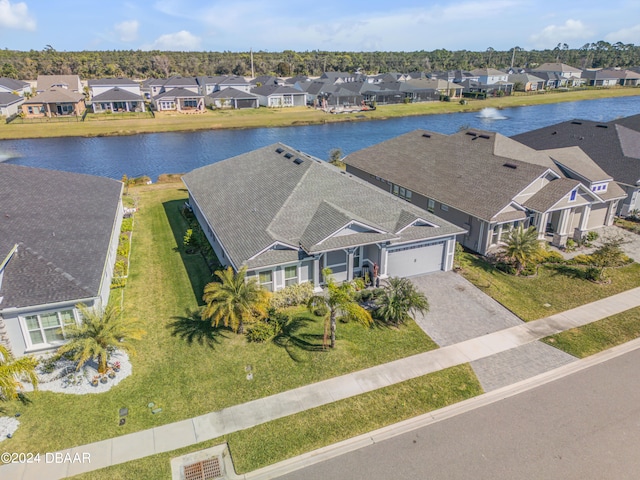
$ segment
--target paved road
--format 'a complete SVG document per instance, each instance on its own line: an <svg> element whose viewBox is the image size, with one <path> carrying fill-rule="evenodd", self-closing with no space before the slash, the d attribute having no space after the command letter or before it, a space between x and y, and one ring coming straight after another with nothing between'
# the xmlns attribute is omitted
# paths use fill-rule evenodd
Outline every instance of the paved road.
<svg viewBox="0 0 640 480"><path fill-rule="evenodd" d="M433 479L552 479L611 480L638 479L640 473L640 348L628 353L528 391L295 472L280 478L284 480L316 480L331 478L354 480L392 479L396 480Z"/></svg>

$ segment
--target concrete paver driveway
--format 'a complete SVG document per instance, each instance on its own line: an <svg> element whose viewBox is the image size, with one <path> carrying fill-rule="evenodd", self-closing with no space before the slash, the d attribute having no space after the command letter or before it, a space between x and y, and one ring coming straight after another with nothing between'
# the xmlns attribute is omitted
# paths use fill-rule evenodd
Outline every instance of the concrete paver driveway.
<svg viewBox="0 0 640 480"><path fill-rule="evenodd" d="M430 305L430 311L425 315L417 315L415 320L424 331L440 346L446 346L510 327L522 324L521 320L507 309L491 298L461 276L454 272L438 272L411 278L412 282L426 295Z"/></svg>

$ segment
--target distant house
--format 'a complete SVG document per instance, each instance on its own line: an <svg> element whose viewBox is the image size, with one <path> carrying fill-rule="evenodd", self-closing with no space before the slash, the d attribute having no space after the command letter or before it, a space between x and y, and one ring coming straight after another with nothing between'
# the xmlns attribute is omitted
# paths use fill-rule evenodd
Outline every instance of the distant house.
<svg viewBox="0 0 640 480"><path fill-rule="evenodd" d="M103 79L89 80L88 84L94 113L111 112L145 112L145 107L139 84L132 80L121 78L111 78L109 79Z"/></svg>
<svg viewBox="0 0 640 480"><path fill-rule="evenodd" d="M23 97L31 93L31 87L29 83L24 81L14 79L5 77L0 77L0 93L14 93L18 95Z"/></svg>
<svg viewBox="0 0 640 480"><path fill-rule="evenodd" d="M201 76L196 78L199 88L199 93L204 96L209 95L215 92L230 88L248 93L253 85L243 77L237 76L224 75L222 76Z"/></svg>
<svg viewBox="0 0 640 480"><path fill-rule="evenodd" d="M21 107L23 112L27 118L65 116L79 116L83 114L86 108L84 95L65 88L56 87L40 92L34 97L25 100Z"/></svg>
<svg viewBox="0 0 640 480"><path fill-rule="evenodd" d="M507 233L518 226L536 226L540 240L548 235L552 244L564 247L568 238L581 238L586 232L612 223L617 203L625 194L612 179L579 149L566 149L538 152L500 134L473 130L466 130L453 135L417 130L350 154L344 159L348 172L466 230L459 240L465 247L484 254L501 245Z"/></svg>
<svg viewBox="0 0 640 480"><path fill-rule="evenodd" d="M12 93L0 92L0 116L3 116L7 118L10 118L18 114L22 111L21 106L24 101L23 97Z"/></svg>
<svg viewBox="0 0 640 480"><path fill-rule="evenodd" d="M611 68L609 69L586 69L583 73L583 78L585 78L589 86L595 86L610 87L618 85L623 86L636 86L640 85L640 74L632 71L616 68Z"/></svg>
<svg viewBox="0 0 640 480"><path fill-rule="evenodd" d="M205 101L207 104L220 109L228 108L232 109L253 108L260 108L259 100L257 96L234 88L224 88L224 89L216 91L205 97Z"/></svg>
<svg viewBox="0 0 640 480"><path fill-rule="evenodd" d="M564 122L516 135L512 138L533 148L541 150L575 146L579 147L608 175L625 191L627 197L618 203L617 214L624 216L630 211L640 208L640 147L640 115L610 122L598 122L578 119Z"/></svg>
<svg viewBox="0 0 640 480"><path fill-rule="evenodd" d="M37 80L36 92L39 93L53 89L63 89L75 93L83 93L83 88L80 79L78 75L38 75Z"/></svg>
<svg viewBox="0 0 640 480"><path fill-rule="evenodd" d="M542 90L545 88L545 80L539 77L529 73L516 73L512 74L508 74L508 81L514 84L514 89L517 89L518 85L520 91L528 92L532 92Z"/></svg>
<svg viewBox="0 0 640 480"><path fill-rule="evenodd" d="M563 63L544 63L530 71L535 74L540 73L553 73L570 80L571 77L580 77L583 71L577 68L567 65Z"/></svg>
<svg viewBox="0 0 640 480"><path fill-rule="evenodd" d="M223 265L231 267L236 271L246 266L250 278L254 278L267 290L276 291L290 285L311 282L318 290L323 283L322 269L330 268L336 281L346 281L372 273L375 264L379 267L380 277L418 275L452 268L455 239L464 230L350 175L325 162L279 143L197 169L182 177L189 192L189 203L209 242Z"/></svg>
<svg viewBox="0 0 640 480"><path fill-rule="evenodd" d="M102 307L107 305L118 243L123 211L121 200L122 182L107 178L0 163L0 191L4 192L0 206L0 329L0 342L18 357L56 348L65 341L65 327L82 321L75 304Z"/></svg>
<svg viewBox="0 0 640 480"><path fill-rule="evenodd" d="M496 84L500 82L508 82L508 74L502 71L491 68L482 68L478 69L475 69L470 72L472 76L476 77L479 82L483 84L490 85Z"/></svg>
<svg viewBox="0 0 640 480"><path fill-rule="evenodd" d="M153 97L153 102L157 111L161 112L166 111L175 111L181 113L201 113L205 111L205 103L204 96L192 90L177 87L168 90Z"/></svg>
<svg viewBox="0 0 640 480"><path fill-rule="evenodd" d="M251 93L257 96L261 106L272 107L283 107L306 106L306 93L288 86L270 85L265 85L260 87L256 87L251 90Z"/></svg>

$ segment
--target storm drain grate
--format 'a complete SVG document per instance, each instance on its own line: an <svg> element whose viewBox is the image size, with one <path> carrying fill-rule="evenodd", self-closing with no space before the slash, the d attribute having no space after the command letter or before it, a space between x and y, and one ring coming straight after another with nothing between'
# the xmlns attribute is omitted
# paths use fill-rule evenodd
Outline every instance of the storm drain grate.
<svg viewBox="0 0 640 480"><path fill-rule="evenodd" d="M184 480L212 480L222 478L224 477L222 471L219 460L218 458L212 458L203 461L188 465L184 467Z"/></svg>

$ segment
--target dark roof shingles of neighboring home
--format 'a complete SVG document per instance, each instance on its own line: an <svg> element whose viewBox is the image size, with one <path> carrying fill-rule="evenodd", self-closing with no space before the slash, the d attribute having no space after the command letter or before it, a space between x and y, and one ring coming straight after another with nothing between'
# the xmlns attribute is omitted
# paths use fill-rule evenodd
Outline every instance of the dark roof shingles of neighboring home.
<svg viewBox="0 0 640 480"><path fill-rule="evenodd" d="M287 94L291 94L304 95L305 93L292 87L287 86L271 85L262 85L264 86L252 88L251 93L256 95L265 96Z"/></svg>
<svg viewBox="0 0 640 480"><path fill-rule="evenodd" d="M52 88L52 89L44 91L29 99L26 99L24 103L27 104L56 103L77 103L84 100L84 95L81 93L76 93L70 90L62 88Z"/></svg>
<svg viewBox="0 0 640 480"><path fill-rule="evenodd" d="M0 295L5 297L0 308L37 304L41 301L66 301L98 295L119 203L122 186L121 182L107 178L20 166L0 163L0 190L3 194L0 204L0 257L4 258L15 244L19 244L18 251L7 265ZM40 276L23 275L19 272L39 272Z"/></svg>
<svg viewBox="0 0 640 480"><path fill-rule="evenodd" d="M18 95L13 94L13 93L4 92L0 92L0 106L7 106L24 100L24 98Z"/></svg>
<svg viewBox="0 0 640 480"><path fill-rule="evenodd" d="M308 251L323 251L355 244L373 243L384 240L400 241L403 235L392 232L404 210L440 226L423 229L424 238L457 234L462 230L392 195L347 174L326 163L308 156L282 144L275 144L230 159L197 169L185 175L183 179L195 201L209 222L236 268L246 264L252 268L265 264L264 258L275 255L294 258L295 253L264 253L256 258L257 263L250 259L277 242L297 250L300 243ZM382 234L368 231L336 237L330 236L351 220L384 230ZM304 245L303 237L313 245ZM300 164L293 163L296 158L301 160Z"/></svg>
<svg viewBox="0 0 640 480"><path fill-rule="evenodd" d="M0 86L13 90L18 91L23 89L29 86L29 83L27 82L6 77L0 77Z"/></svg>
<svg viewBox="0 0 640 480"><path fill-rule="evenodd" d="M421 130L417 130L348 155L344 161L349 165L392 182L481 219L489 221L511 203L513 198L551 167L528 162L540 158L539 154L499 134L477 131L465 131L450 136ZM504 164L511 164L517 168L510 168Z"/></svg>
<svg viewBox="0 0 640 480"><path fill-rule="evenodd" d="M116 102L129 101L143 101L142 97L131 92L117 87L116 87L93 97L92 100L93 102L116 101Z"/></svg>
<svg viewBox="0 0 640 480"><path fill-rule="evenodd" d="M139 86L139 83L127 78L104 78L100 79L96 79L88 80L88 87L95 86L124 86L122 85L129 86Z"/></svg>
<svg viewBox="0 0 640 480"><path fill-rule="evenodd" d="M203 98L203 95L193 92L193 91L178 87L179 88L173 88L169 90L159 94L154 97L153 96L154 100L159 100L165 98L171 99L172 98Z"/></svg>
<svg viewBox="0 0 640 480"><path fill-rule="evenodd" d="M219 99L255 99L259 98L254 94L245 92L232 87L229 87L212 93L208 95L210 98Z"/></svg>
<svg viewBox="0 0 640 480"><path fill-rule="evenodd" d="M586 120L572 120L516 135L511 138L534 148L541 150L574 146L578 146L609 175L616 181L628 185L636 185L640 178L640 149L634 150L631 145L640 145L640 132L636 132L614 122L605 123Z"/></svg>

